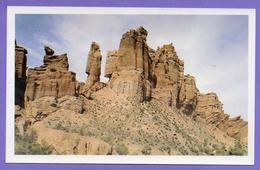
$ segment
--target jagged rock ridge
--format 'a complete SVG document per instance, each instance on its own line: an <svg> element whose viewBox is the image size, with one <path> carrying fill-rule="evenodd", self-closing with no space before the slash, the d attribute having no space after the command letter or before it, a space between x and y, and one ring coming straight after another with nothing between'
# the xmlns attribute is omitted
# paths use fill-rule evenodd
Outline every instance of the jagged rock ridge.
<svg viewBox="0 0 260 170"><path fill-rule="evenodd" d="M215 93L202 94L196 86L196 82L194 77L190 75L184 75L184 62L178 56L172 43L159 47L155 50L149 47L146 41L148 33L142 26L135 30L131 30L123 34L118 50L108 51L105 69L105 77L110 78L107 83L100 82L102 56L100 47L95 41L91 44L87 59L86 72L88 76L85 83L77 82L75 77L75 73L68 71L69 66L68 59L66 54L58 55L54 55L54 51L49 47L45 47L44 63L42 66L28 69L27 77L23 74L23 80L26 79L26 87L24 97L25 101L21 105L25 105L24 112L28 117L28 112L35 117L41 113L45 118L37 124L41 124L40 129L48 127L45 123L52 124L52 119L61 114L63 115L60 119L64 119L64 113L68 110L75 114L79 113L89 118L82 118L87 121L78 124L84 124L88 122L94 130L96 128L100 131L99 123L90 124L93 120L102 123L105 119L108 123L113 120L115 115L119 118L132 111L134 116L140 117L137 113L143 110L151 117L156 112L158 116L167 113L162 119L169 124L176 118L181 119L185 119L189 125L198 122L198 126L210 129L215 128L218 133L227 135L233 139L239 139L247 144L247 122L239 117L231 118L223 111L222 104ZM16 46L16 55L25 57L26 51L24 48ZM113 147L106 144L106 151L114 154ZM16 65L17 75L21 70L20 65ZM114 127L107 127L103 131L109 130L113 131ZM22 60L18 57L16 57L17 63ZM130 121L131 115L129 118L121 121ZM124 140L116 137L116 141ZM133 133L128 135L136 135L133 128ZM162 111L150 110L156 108ZM166 127L162 126L156 128L162 129ZM41 138L44 138L44 134L40 134ZM56 145L55 141L52 141L52 145ZM23 85L20 85L18 88L22 89ZM152 120L150 123L158 124ZM75 151L70 148L70 153ZM186 120L186 117L193 120ZM124 109L120 111L121 106ZM95 149L92 153L97 152ZM100 116L100 120L96 118ZM115 108L111 110L108 108Z"/></svg>
<svg viewBox="0 0 260 170"><path fill-rule="evenodd" d="M46 96L61 97L66 95L70 95L75 96L76 94L76 77L75 73L68 71L69 66L68 61L67 54L57 55L53 55L54 51L48 47L45 47L46 56L44 56L43 65L39 67L32 68L28 68L27 79L25 94L25 102L32 101L39 98Z"/></svg>

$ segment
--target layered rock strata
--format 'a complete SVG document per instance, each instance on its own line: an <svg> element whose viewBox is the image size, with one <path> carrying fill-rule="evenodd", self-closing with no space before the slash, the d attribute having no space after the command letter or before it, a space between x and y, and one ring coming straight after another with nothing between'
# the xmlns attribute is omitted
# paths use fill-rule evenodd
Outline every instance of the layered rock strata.
<svg viewBox="0 0 260 170"><path fill-rule="evenodd" d="M135 30L131 30L123 34L118 51L112 51L108 52L108 56L106 66L105 76L110 78L109 85L112 90L119 95L128 97L128 98L138 102L140 101L148 100L151 96L151 85L149 80L150 76L149 67L150 69L150 63L148 50L148 46L146 42L147 32L143 27L139 27L139 28Z"/></svg>
<svg viewBox="0 0 260 170"><path fill-rule="evenodd" d="M221 130L233 138L247 140L247 122L239 117L231 118L224 112L222 104L215 93L210 93L204 94L200 93L196 85L195 77L184 74L184 63L178 56L173 44L167 44L159 47L155 50L149 47L146 40L148 33L142 26L135 30L131 30L127 32L122 36L118 50L110 51L107 54L107 59L105 67L105 77L110 78L107 83L100 82L102 56L99 45L94 42L91 45L88 55L86 70L88 75L86 83L80 83L76 80L75 73L69 71L68 59L66 54L58 55L54 55L54 51L49 47L45 47L45 54L42 66L28 69L27 78L26 75L26 49L16 45L15 52L15 57L16 61L15 66L15 78L16 82L15 93L16 97L15 104L22 104L24 98L26 102L33 101L42 101L41 98L48 96L55 99L65 96L76 96L79 94L84 94L82 101L92 99L92 92L99 92L94 95L118 97L119 101L123 98L139 103L145 101L149 101L154 99L168 105L168 109L176 110L177 109L186 116L190 116L196 121L202 121L207 125ZM78 109L77 113L83 113L84 103L81 102ZM70 98L67 102L76 101L79 98ZM30 108L37 108L31 102ZM69 105L68 110L74 107ZM100 89L109 89L103 91ZM52 102L51 108L54 106Z"/></svg>
<svg viewBox="0 0 260 170"><path fill-rule="evenodd" d="M203 94L199 94L197 97L197 103L195 111L195 115L196 119L199 119L205 121L207 125L208 124L213 125L217 127L223 131L227 132L228 135L234 138L244 140L248 137L247 136L248 123L245 121L239 116L238 116L234 118L230 118L229 115L224 112L223 108L223 104L220 102L216 93L210 92L212 93Z"/></svg>
<svg viewBox="0 0 260 170"><path fill-rule="evenodd" d="M183 113L192 117L196 120L201 120L208 124L215 126L224 131L231 137L240 138L247 135L244 129L247 129L247 122L240 118L230 119L228 115L223 112L222 105L215 93L201 94L197 88L196 85L195 77L188 75L184 75L184 63L178 56L172 43L159 47L155 50L149 47L146 42L147 32L143 27L140 27L135 30L131 30L123 34L118 50L110 51L108 52L105 72L105 76L109 79L109 87L119 95L123 95L134 99L139 102L141 102L148 98L155 98L165 103L170 107L179 109ZM240 134L242 130L245 135Z"/></svg>
<svg viewBox="0 0 260 170"><path fill-rule="evenodd" d="M99 45L95 42L92 42L88 55L86 68L86 72L88 75L87 80L85 84L85 91L88 91L91 87L92 86L96 83L100 81L101 67L101 63L102 57Z"/></svg>
<svg viewBox="0 0 260 170"><path fill-rule="evenodd" d="M15 104L20 106L23 107L24 103L24 96L26 85L26 76L27 62L27 58L26 53L27 55L27 50L24 48L15 44Z"/></svg>
<svg viewBox="0 0 260 170"><path fill-rule="evenodd" d="M48 47L45 47L45 51L46 53L44 57L43 64L42 66L28 69L27 84L25 94L25 100L26 102L34 100L45 96L60 97L67 95L76 96L76 80L75 73L68 71L69 66L68 61L67 54L57 55L53 55L54 51Z"/></svg>

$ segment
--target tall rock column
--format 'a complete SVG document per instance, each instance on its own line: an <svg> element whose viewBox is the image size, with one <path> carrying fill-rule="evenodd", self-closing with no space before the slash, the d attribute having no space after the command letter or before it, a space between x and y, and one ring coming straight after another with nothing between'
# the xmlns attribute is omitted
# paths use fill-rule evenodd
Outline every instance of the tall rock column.
<svg viewBox="0 0 260 170"><path fill-rule="evenodd" d="M15 45L15 103L16 105L20 105L22 108L24 105L24 96L26 85L26 73L27 65L26 67L27 61L27 56L26 58L27 51L25 48L21 47L16 44Z"/></svg>
<svg viewBox="0 0 260 170"><path fill-rule="evenodd" d="M95 42L92 42L89 53L88 54L87 64L86 68L86 72L88 75L85 86L85 89L86 91L90 89L95 83L100 81L101 67L101 62L102 58L100 49L99 45Z"/></svg>
<svg viewBox="0 0 260 170"><path fill-rule="evenodd" d="M151 84L149 80L149 60L148 47L146 43L147 31L142 27L140 27L135 30L131 30L123 34L120 44L119 49L116 51L109 52L106 65L106 74L105 72L106 77L110 78L109 84L112 90L118 95L123 96L129 99L140 102L144 100L149 100L151 96Z"/></svg>

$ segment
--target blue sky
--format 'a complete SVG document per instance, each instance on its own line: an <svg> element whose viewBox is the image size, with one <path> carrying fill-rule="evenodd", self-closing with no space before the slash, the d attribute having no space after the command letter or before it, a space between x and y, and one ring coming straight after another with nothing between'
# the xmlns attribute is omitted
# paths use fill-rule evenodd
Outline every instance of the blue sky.
<svg viewBox="0 0 260 170"><path fill-rule="evenodd" d="M91 42L95 41L100 45L103 58L102 61L102 73L101 81L107 81L103 76L107 51L118 49L121 36L126 31L142 26L148 30L148 36L147 41L149 46L155 49L159 46L172 42L175 47L180 58L184 60L185 68L185 74L190 74L196 77L197 86L202 93L212 92L216 92L224 105L224 111L232 116L240 115L247 120L247 94L248 42L248 20L247 16L231 16L183 15L117 15L59 15L19 14L16 17L16 24L15 35L18 44L25 47L28 51L28 55L27 62L29 67L33 67L42 65L44 53L43 46L47 45L51 47L55 50L56 54L67 53L69 58L70 70L76 72L78 81L85 81L87 76L85 73L85 68L87 56Z"/></svg>

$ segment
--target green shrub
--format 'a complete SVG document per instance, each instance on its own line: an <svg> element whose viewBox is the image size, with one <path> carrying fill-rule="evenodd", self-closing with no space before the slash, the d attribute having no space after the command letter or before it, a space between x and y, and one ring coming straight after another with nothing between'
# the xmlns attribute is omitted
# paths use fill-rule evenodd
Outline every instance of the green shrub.
<svg viewBox="0 0 260 170"><path fill-rule="evenodd" d="M246 151L239 140L235 141L235 143L233 147L229 148L229 155L242 155L246 154Z"/></svg>
<svg viewBox="0 0 260 170"><path fill-rule="evenodd" d="M167 152L168 155L172 154L171 153L171 148L167 146L162 146L158 149L161 150L163 152Z"/></svg>
<svg viewBox="0 0 260 170"><path fill-rule="evenodd" d="M118 144L116 148L115 148L117 153L120 155L127 155L128 153L128 147L124 144L119 144L119 146Z"/></svg>
<svg viewBox="0 0 260 170"><path fill-rule="evenodd" d="M143 149L141 150L142 154L146 155L150 155L151 154L151 150L152 150L150 146L146 145L145 145Z"/></svg>
<svg viewBox="0 0 260 170"><path fill-rule="evenodd" d="M28 133L22 136L16 132L15 135L15 154L28 155L38 155L51 154L53 150L53 147L44 143L42 145L36 142L37 140L37 135L35 131L30 132L32 133Z"/></svg>
<svg viewBox="0 0 260 170"><path fill-rule="evenodd" d="M223 145L219 147L218 146L213 148L217 149L216 150L216 155L227 155L227 151L225 147L225 145Z"/></svg>

